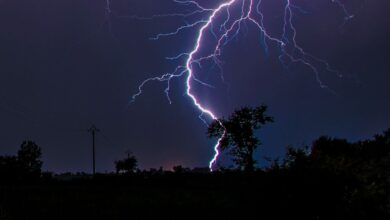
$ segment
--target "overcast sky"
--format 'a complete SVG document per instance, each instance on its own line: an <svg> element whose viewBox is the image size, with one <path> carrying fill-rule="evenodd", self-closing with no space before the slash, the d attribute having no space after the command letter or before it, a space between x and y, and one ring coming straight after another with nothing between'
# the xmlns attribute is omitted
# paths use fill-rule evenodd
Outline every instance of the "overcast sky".
<svg viewBox="0 0 390 220"><path fill-rule="evenodd" d="M0 154L15 154L24 139L34 140L43 150L44 169L57 172L72 171L91 171L91 136L86 130L94 123L101 131L97 136L97 169L102 172L113 170L113 161L124 157L126 151L130 150L137 156L141 168L160 167L170 168L178 164L191 167L206 166L213 155L214 140L209 140L206 135L206 126L198 117L199 113L185 94L184 77L172 81L171 95L172 105L166 99L164 91L166 84L154 82L145 86L143 95L130 105L131 97L144 79L172 71L178 62L168 61L164 58L188 51L194 46L197 29L182 32L178 35L155 41L148 39L161 32L170 31L197 18L165 18L143 21L132 19L131 15L148 16L155 14L188 12L191 8L177 5L167 0L112 0L111 5L112 14L108 14L104 0L1 0L0 8ZM196 72L201 79L213 85L213 89L196 86L194 91L202 101L220 117L225 116L241 106L255 106L265 102L269 107L269 114L275 117L275 123L265 126L259 133L263 143L256 157L264 165L263 157L282 156L287 145L299 147L308 144L321 135L347 138L352 141L367 138L390 127L390 65L388 53L390 49L390 20L388 16L390 2L386 0L357 1L345 0L346 9L356 16L342 26L344 15L340 7L328 0L300 0L295 2L302 10L294 10L295 16L293 20L298 32L297 41L306 51L326 61L343 75L343 79L321 68L320 77L330 89L321 88L310 69L301 65L293 65L286 69L278 60L278 48L270 43L269 54L264 51L258 30L250 23L224 48L222 57L225 83L220 80L220 73L214 68L206 66ZM281 33L284 1L264 0L265 25L270 33L276 36ZM213 1L205 4L213 8L220 1Z"/></svg>

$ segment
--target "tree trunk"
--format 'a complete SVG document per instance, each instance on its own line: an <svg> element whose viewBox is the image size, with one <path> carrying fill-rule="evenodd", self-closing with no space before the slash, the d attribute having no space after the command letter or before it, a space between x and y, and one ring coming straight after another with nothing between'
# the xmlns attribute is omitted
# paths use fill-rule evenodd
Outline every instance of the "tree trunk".
<svg viewBox="0 0 390 220"><path fill-rule="evenodd" d="M246 157L246 164L244 170L247 172L253 172L254 170L254 165L253 152L253 148L249 147L247 156Z"/></svg>

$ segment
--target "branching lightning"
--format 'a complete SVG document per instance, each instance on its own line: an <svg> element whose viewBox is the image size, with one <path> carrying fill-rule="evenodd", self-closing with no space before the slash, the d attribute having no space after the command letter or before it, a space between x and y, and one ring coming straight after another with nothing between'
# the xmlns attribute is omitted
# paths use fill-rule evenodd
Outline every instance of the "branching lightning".
<svg viewBox="0 0 390 220"><path fill-rule="evenodd" d="M240 33L243 25L252 24L258 31L261 37L260 41L266 52L271 44L277 46L280 50L279 60L287 69L292 64L297 63L307 67L314 75L317 82L320 87L333 92L321 79L320 72L325 71L341 76L336 70L332 69L326 61L306 52L297 42L297 31L294 25L294 13L307 13L306 11L293 3L293 0L284 0L283 27L283 34L280 36L274 36L269 32L264 24L265 17L262 11L263 7L263 0L223 0L214 8L207 8L203 6L195 0L174 0L175 3L192 8L192 12L186 13L163 14L146 17L133 16L133 18L141 20L151 20L166 17L173 17L192 18L201 14L201 18L186 24L168 32L156 34L149 39L154 40L158 40L162 38L175 36L188 29L193 29L197 30L197 36L193 47L187 51L165 59L173 61L178 61L185 57L185 62L180 64L171 72L147 79L140 84L138 88L138 92L132 96L132 103L142 94L144 85L152 81L166 82L167 86L165 92L167 98L170 103L173 102L169 96L171 80L180 77L185 77L186 81L186 94L200 113L200 118L207 124L203 117L206 116L213 120L219 121L216 113L204 106L192 89L194 83L198 83L204 86L212 87L211 85L198 79L194 69L195 64L201 66L203 62L210 61L214 62L221 70L222 68L220 57L225 46ZM205 35L208 30L214 37L215 44L209 54L201 54L200 50L202 46L208 39ZM227 131L223 135L217 142L214 148L215 153L209 164L210 170L215 170L220 153L219 149L220 143ZM354 17L339 0L330 0L339 6L344 13L346 22ZM109 4L109 0L107 0L107 11L110 12Z"/></svg>

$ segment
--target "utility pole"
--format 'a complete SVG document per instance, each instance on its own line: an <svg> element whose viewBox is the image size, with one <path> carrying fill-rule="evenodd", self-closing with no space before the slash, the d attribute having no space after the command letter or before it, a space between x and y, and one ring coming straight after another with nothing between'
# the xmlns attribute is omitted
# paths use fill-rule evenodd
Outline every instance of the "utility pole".
<svg viewBox="0 0 390 220"><path fill-rule="evenodd" d="M93 174L94 176L96 172L95 159L95 136L96 132L97 132L101 131L94 125L93 124L89 130L88 128L88 133L89 131L92 135L92 152L93 168Z"/></svg>

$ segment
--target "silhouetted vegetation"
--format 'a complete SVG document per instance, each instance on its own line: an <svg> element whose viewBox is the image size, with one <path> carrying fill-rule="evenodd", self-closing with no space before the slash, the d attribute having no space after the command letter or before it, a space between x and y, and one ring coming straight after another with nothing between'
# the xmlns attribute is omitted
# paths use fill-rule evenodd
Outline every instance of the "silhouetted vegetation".
<svg viewBox="0 0 390 220"><path fill-rule="evenodd" d="M315 141L311 147L310 151L306 151L302 149L297 149L289 148L284 166L284 169L293 174L305 172L310 173L325 173L342 182L344 187L343 194L343 201L348 205L348 209L354 210L357 216L365 216L367 219L377 217L386 216L390 217L390 129L380 135L376 135L372 140L360 141L355 143L351 143L344 139L321 137Z"/></svg>
<svg viewBox="0 0 390 220"><path fill-rule="evenodd" d="M38 179L41 175L41 170L42 164L41 157L42 155L40 147L32 141L24 141L21 145L20 149L17 153L17 156L0 156L0 175L1 179L5 182L12 182L22 180L29 180Z"/></svg>
<svg viewBox="0 0 390 220"><path fill-rule="evenodd" d="M115 162L115 166L117 174L122 173L128 174L132 173L136 171L138 162L135 156L133 155L128 154L127 156L128 157L122 160L116 161Z"/></svg>
<svg viewBox="0 0 390 220"><path fill-rule="evenodd" d="M209 137L221 137L220 142L220 146L223 151L229 149L231 154L234 158L234 162L242 169L246 171L254 171L256 161L253 159L253 155L258 146L262 144L255 134L255 130L257 130L267 123L273 122L273 118L265 114L267 110L267 106L263 105L255 108L245 107L239 110L237 110L230 116L228 120L224 119L215 120L209 127L208 132Z"/></svg>
<svg viewBox="0 0 390 220"><path fill-rule="evenodd" d="M136 169L136 157L131 155L119 162L126 164L116 169L121 173L129 173L133 175L121 175L110 173L93 175L84 173L70 174L72 173L59 174L41 173L40 148L32 142L24 142L16 156L4 156L0 158L1 181L0 186L0 219L160 219L259 219L283 219L390 219L390 129L383 133L375 136L371 139L352 143L344 139L325 137L320 137L309 146L302 148L289 147L283 161L273 160L269 167L248 172L225 169L215 172L208 172L206 168L186 168L179 165L174 167L173 171L165 171L161 168L141 171ZM38 181L26 181L26 180L40 173Z"/></svg>
<svg viewBox="0 0 390 220"><path fill-rule="evenodd" d="M184 168L183 166L179 165L175 166L174 165L173 170L174 172L179 174L183 173L187 173L192 171L191 170L190 168Z"/></svg>

